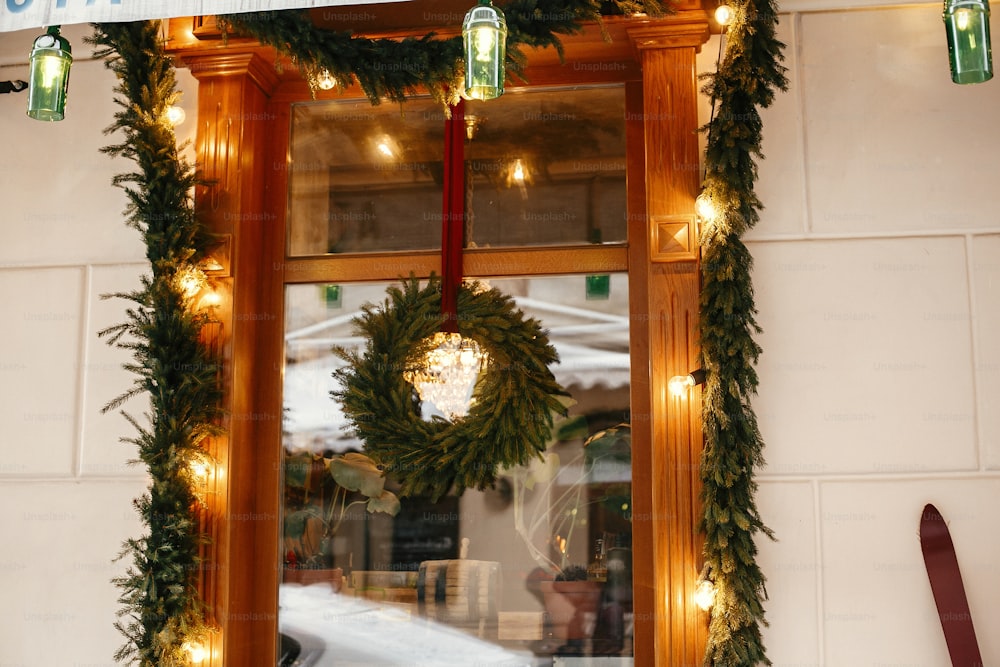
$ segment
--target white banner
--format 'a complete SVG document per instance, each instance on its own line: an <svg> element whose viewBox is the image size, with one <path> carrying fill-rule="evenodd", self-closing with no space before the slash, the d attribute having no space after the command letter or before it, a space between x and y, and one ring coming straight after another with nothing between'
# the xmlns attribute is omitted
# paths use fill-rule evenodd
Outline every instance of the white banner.
<svg viewBox="0 0 1000 667"><path fill-rule="evenodd" d="M0 32L82 23L119 22L179 17L267 11L287 9L320 7L351 4L367 4L386 0L0 0Z"/></svg>

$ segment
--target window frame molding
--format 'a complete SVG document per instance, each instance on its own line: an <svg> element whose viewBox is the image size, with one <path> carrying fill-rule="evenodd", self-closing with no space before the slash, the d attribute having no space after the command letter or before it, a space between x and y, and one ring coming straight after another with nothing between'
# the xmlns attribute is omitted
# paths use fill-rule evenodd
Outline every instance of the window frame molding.
<svg viewBox="0 0 1000 667"><path fill-rule="evenodd" d="M701 563L701 536L695 533L699 517L700 397L694 391L689 401L667 396L667 380L696 366L699 274L693 207L700 183L695 55L708 37L708 16L698 3L678 3L673 14L658 19L612 17L564 39L565 63L550 50L531 53L525 75L533 86L625 82L626 99L628 245L466 250L463 273L478 277L628 270L630 290L632 380L635 610L635 665L700 665L709 619L691 600ZM183 18L168 23L170 51L199 80L196 159L205 181L195 189L196 210L228 252L228 272L221 282L229 297L219 309L227 411L226 434L211 443L220 469L209 492L202 525L212 541L203 550L202 594L220 630L211 645L211 665L272 665L277 651L277 590L280 577L280 430L285 284L373 279L364 266L373 260L406 262L418 277L441 271L439 251L338 256L285 257L288 136L291 103L309 99L309 90L290 63L278 74L276 53L246 39L224 42L208 20ZM665 220L672 223L661 233L675 235L678 221L688 221L682 239L659 237Z"/></svg>

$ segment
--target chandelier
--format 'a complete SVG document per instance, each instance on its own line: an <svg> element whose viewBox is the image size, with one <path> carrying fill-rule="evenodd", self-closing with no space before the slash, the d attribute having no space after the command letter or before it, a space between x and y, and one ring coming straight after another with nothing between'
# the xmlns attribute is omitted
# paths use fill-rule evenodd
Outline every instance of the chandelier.
<svg viewBox="0 0 1000 667"><path fill-rule="evenodd" d="M437 332L427 341L430 348L423 358L414 360L414 369L404 372L404 378L414 386L422 401L431 404L449 420L454 421L466 416L475 399L472 395L478 376L488 362L488 356L473 339L463 337L458 333Z"/></svg>

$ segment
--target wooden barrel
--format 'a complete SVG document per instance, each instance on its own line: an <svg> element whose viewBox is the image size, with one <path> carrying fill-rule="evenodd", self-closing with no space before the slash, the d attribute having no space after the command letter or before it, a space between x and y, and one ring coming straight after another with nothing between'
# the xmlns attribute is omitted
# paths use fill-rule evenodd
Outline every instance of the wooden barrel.
<svg viewBox="0 0 1000 667"><path fill-rule="evenodd" d="M425 561L420 564L417 582L417 597L419 613L429 618L453 624L463 624L496 620L499 603L498 599L500 584L500 566L499 562L458 559Z"/></svg>

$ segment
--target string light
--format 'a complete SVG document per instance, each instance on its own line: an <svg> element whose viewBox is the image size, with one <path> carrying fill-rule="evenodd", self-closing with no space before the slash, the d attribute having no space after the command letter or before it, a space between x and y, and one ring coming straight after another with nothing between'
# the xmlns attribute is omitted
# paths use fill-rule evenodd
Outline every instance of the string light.
<svg viewBox="0 0 1000 667"><path fill-rule="evenodd" d="M713 200L704 190L695 200L695 211L698 217L707 223L715 220L718 215L718 211Z"/></svg>
<svg viewBox="0 0 1000 667"><path fill-rule="evenodd" d="M182 107L175 105L167 107L165 114L166 120L171 126L175 127L183 123L186 119L186 113Z"/></svg>
<svg viewBox="0 0 1000 667"><path fill-rule="evenodd" d="M706 578L701 578L697 583L694 594L694 601L697 606L704 611L710 610L713 606L716 594L716 590L713 582Z"/></svg>
<svg viewBox="0 0 1000 667"><path fill-rule="evenodd" d="M714 15L716 22L723 27L728 26L732 19L733 12L731 8L728 4L722 3L716 9Z"/></svg>
<svg viewBox="0 0 1000 667"><path fill-rule="evenodd" d="M178 272L176 279L179 288L184 298L189 301L194 299L207 285L207 280L203 271L197 267L189 266Z"/></svg>
<svg viewBox="0 0 1000 667"><path fill-rule="evenodd" d="M200 664L204 662L207 656L207 652L204 646L199 642L193 641L191 642L185 642L182 646L182 650L188 654L188 658L191 664Z"/></svg>
<svg viewBox="0 0 1000 667"><path fill-rule="evenodd" d="M323 90L332 90L336 85L336 80L329 71L330 70L323 68L316 77L316 83L317 87Z"/></svg>
<svg viewBox="0 0 1000 667"><path fill-rule="evenodd" d="M192 476L200 485L206 485L210 479L211 473L211 464L206 460L199 457L190 461L188 466Z"/></svg>
<svg viewBox="0 0 1000 667"><path fill-rule="evenodd" d="M704 369L698 369L686 375L672 376L668 382L668 389L671 395L678 397L682 397L686 395L688 390L705 382L706 375Z"/></svg>

